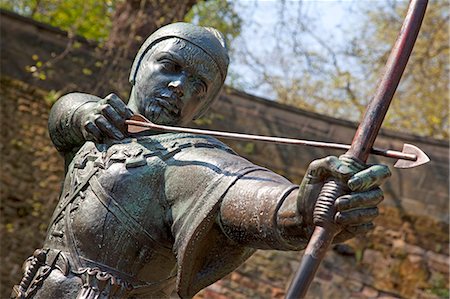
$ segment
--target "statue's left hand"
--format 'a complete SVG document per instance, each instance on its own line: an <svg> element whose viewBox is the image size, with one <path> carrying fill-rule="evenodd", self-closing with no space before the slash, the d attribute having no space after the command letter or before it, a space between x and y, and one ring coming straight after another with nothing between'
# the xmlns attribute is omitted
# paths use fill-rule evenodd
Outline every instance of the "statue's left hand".
<svg viewBox="0 0 450 299"><path fill-rule="evenodd" d="M336 212L334 216L334 222L341 228L341 232L335 237L335 242L341 242L356 235L365 233L374 228L373 221L378 214L378 210L377 206L384 198L382 190L378 187L392 174L387 166L378 164L370 166L360 164L351 159L339 159L336 157L328 157L311 162L309 167L300 187L298 201L298 205L300 212L303 216L306 224L313 226L313 214L316 201L321 190L326 180L332 178L347 183L349 192L339 197L335 202L335 206Z"/></svg>

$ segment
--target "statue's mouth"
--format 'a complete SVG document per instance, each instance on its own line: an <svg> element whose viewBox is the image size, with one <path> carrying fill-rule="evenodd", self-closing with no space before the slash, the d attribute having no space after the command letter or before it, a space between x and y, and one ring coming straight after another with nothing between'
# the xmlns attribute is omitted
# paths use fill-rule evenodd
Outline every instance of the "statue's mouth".
<svg viewBox="0 0 450 299"><path fill-rule="evenodd" d="M158 97L154 97L148 100L145 109L145 114L147 118L156 123L163 124L169 124L176 123L179 118L180 118L181 114L181 108L176 104L181 102L176 99L168 98L162 96Z"/></svg>
<svg viewBox="0 0 450 299"><path fill-rule="evenodd" d="M181 110L179 106L177 104L179 101L176 99L167 98L161 97L159 97L154 99L154 104L156 104L162 108L166 111L171 115L175 117L176 117L180 116L181 112Z"/></svg>

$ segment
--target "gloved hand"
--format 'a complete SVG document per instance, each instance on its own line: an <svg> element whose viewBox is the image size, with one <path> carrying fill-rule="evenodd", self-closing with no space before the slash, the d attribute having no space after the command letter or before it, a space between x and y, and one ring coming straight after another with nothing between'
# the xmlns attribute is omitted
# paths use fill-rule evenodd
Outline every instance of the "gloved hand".
<svg viewBox="0 0 450 299"><path fill-rule="evenodd" d="M307 225L313 227L313 215L316 201L325 182L329 179L333 178L347 184L349 189L348 193L338 197L335 203L336 212L334 216L334 223L338 225L341 229L334 239L335 243L341 242L351 238L358 234L363 234L374 228L372 221L378 214L378 210L377 206L383 199L383 192L379 187L387 177L391 175L389 168L384 165L376 165L368 166L361 164L354 160L344 156L339 159L333 156L325 158L313 161L309 166L306 174L300 186L298 198L298 209Z"/></svg>
<svg viewBox="0 0 450 299"><path fill-rule="evenodd" d="M106 139L114 139L118 140L123 139L126 135L126 129L125 120L131 117L133 113L119 97L114 94L111 94L97 102L88 103L81 108L80 111L77 111L81 126L81 131L85 140L92 140L98 142L100 142Z"/></svg>

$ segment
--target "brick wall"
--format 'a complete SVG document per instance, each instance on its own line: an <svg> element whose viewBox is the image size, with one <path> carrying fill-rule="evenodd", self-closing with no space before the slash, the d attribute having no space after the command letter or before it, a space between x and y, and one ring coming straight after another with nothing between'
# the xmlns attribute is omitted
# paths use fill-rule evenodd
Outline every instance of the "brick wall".
<svg viewBox="0 0 450 299"><path fill-rule="evenodd" d="M377 230L363 238L355 239L330 250L313 283L309 296L315 298L447 298L449 289L448 206L449 148L446 142L387 131L383 131L377 140L377 146L400 149L404 142L415 144L429 154L432 162L419 168L408 170L394 170L392 179L384 187L386 198L381 207L381 215L377 220ZM63 173L63 162L52 146L47 134L48 90L57 89L76 77L77 66L67 61L65 68L72 71L63 72L45 82L35 81L28 74L19 72L30 62L32 54L38 52L43 56L64 44L64 37L33 22L12 16L2 15L1 69L1 170L0 177L1 215L1 272L0 299L8 296L11 285L20 279L20 266L23 260L42 244L47 223L56 202ZM342 142L350 142L355 129L355 124L287 107L230 89L225 91L210 113L195 125L224 130ZM299 263L301 253L293 252L259 251L230 275L199 293L195 298L282 298L287 285ZM285 176L298 183L311 160L331 154L340 155L340 151L326 151L321 149L243 142L225 141L244 156ZM392 166L392 161L374 157L371 162L381 162ZM34 42L21 38L34 35ZM12 52L9 46L17 50Z"/></svg>

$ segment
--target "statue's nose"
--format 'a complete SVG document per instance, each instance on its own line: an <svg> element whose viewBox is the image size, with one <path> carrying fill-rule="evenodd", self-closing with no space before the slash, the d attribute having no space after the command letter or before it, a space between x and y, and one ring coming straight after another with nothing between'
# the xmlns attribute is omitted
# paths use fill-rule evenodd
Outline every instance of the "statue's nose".
<svg viewBox="0 0 450 299"><path fill-rule="evenodd" d="M186 76L184 74L180 74L182 75L178 76L169 82L168 86L170 90L171 90L176 93L179 98L183 96L184 94L184 88L186 80Z"/></svg>

